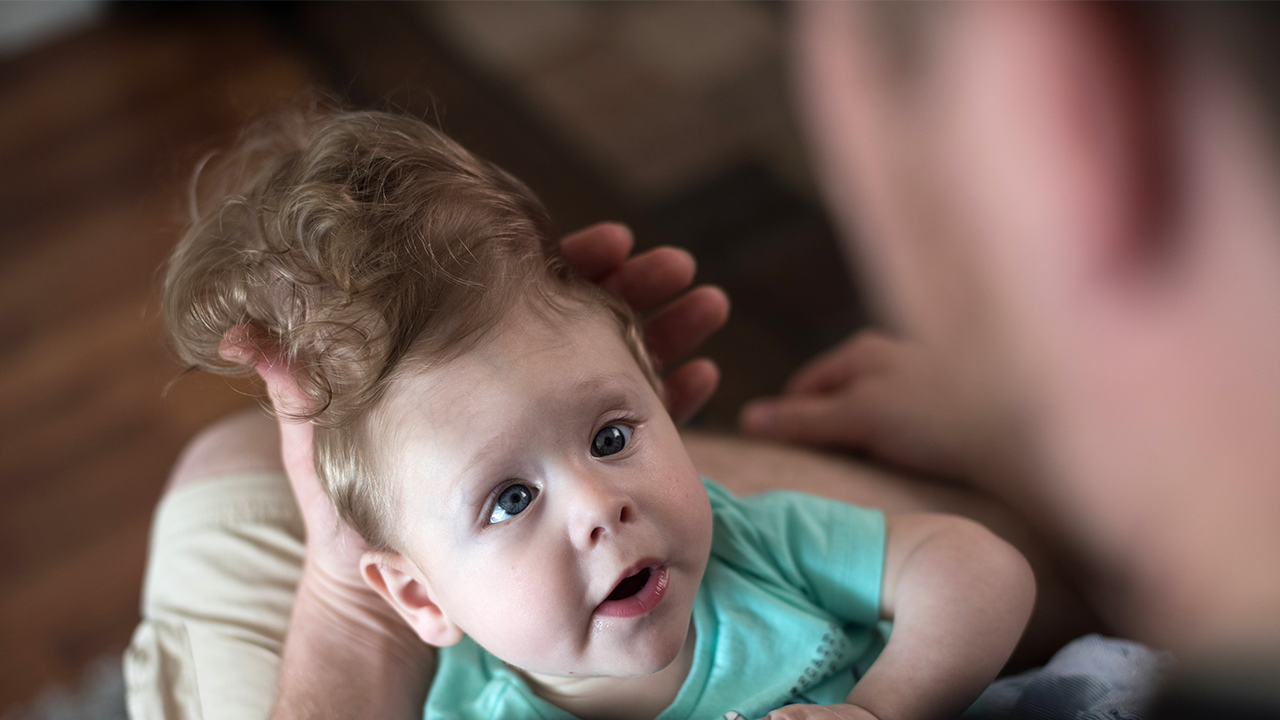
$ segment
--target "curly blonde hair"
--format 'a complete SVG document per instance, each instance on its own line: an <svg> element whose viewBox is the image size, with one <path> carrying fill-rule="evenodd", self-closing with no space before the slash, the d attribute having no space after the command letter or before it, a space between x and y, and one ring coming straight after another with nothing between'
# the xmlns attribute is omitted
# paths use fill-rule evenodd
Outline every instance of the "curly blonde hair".
<svg viewBox="0 0 1280 720"><path fill-rule="evenodd" d="M604 309L616 322L635 359L657 389L659 384L632 314L622 301L575 275L559 255L557 240L543 205L521 181L467 151L424 121L385 113L310 111L279 114L250 127L230 151L217 156L216 170L196 173L202 185L212 174L214 201L201 211L193 200L193 219L167 263L163 286L163 313L179 356L192 367L226 375L251 376L253 367L223 358L218 351L228 331L247 324L265 332L292 368L311 409L297 417L314 423L316 470L339 513L374 549L389 550L400 544L392 521L398 496L379 465L374 414L389 384L401 375L462 354L517 305L566 316Z"/></svg>

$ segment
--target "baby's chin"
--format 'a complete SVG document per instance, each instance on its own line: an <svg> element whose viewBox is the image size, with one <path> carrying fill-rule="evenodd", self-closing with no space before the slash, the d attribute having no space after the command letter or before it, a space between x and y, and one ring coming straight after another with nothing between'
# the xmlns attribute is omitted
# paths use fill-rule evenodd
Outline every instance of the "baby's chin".
<svg viewBox="0 0 1280 720"><path fill-rule="evenodd" d="M694 642L694 636L690 613L686 618L680 630L675 629L646 638L646 642L619 648L615 658L616 662L614 670L606 674L617 677L640 677L653 675L667 669L678 659L685 644Z"/></svg>
<svg viewBox="0 0 1280 720"><path fill-rule="evenodd" d="M556 685L555 679L622 678L651 676L668 668L679 658L686 641L691 643L694 639L691 622L685 622L684 632L672 631L646 638L646 642L629 644L608 648L597 648L592 657L570 667L561 666L557 667L539 661L546 658L533 659L527 664L506 662L534 679L545 679L547 685Z"/></svg>

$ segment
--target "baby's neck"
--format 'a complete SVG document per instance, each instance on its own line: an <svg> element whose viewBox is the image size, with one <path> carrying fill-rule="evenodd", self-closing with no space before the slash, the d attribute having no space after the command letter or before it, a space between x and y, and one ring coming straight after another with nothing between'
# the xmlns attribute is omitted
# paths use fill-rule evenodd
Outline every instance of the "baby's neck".
<svg viewBox="0 0 1280 720"><path fill-rule="evenodd" d="M583 720L653 720L674 701L692 666L696 637L695 628L691 622L683 647L674 661L654 675L635 677L566 677L541 675L527 672L523 673L535 693L541 698Z"/></svg>

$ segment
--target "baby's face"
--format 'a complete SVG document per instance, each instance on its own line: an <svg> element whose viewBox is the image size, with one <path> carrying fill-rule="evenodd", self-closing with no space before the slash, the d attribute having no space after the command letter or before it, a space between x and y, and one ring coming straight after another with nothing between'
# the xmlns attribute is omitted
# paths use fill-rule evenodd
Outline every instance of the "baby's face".
<svg viewBox="0 0 1280 720"><path fill-rule="evenodd" d="M553 322L520 311L507 318L480 346L451 362L398 383L389 394L386 417L396 418L389 437L394 477L403 491L398 520L406 531L405 553L448 618L486 649L517 668L549 675L602 676L649 675L665 667L678 655L689 629L692 606L709 554L712 522L708 498L672 421L610 320L600 316Z"/></svg>

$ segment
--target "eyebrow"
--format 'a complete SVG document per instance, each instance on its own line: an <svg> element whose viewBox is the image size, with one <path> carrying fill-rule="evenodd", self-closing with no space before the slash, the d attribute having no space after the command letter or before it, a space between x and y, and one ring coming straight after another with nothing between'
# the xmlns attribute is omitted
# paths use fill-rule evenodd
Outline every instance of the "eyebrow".
<svg viewBox="0 0 1280 720"><path fill-rule="evenodd" d="M622 404L635 396L636 381L626 373L604 373L586 378L571 385L564 392L569 407L579 409L586 405L601 406ZM484 476L492 474L487 467L498 463L485 462L493 458L484 454L477 454L467 465L466 469L453 481L453 493L464 492L467 485L482 481Z"/></svg>
<svg viewBox="0 0 1280 720"><path fill-rule="evenodd" d="M575 395L584 395L592 393L608 393L611 400L615 396L620 399L631 394L634 384L629 376L623 373L609 373L584 379L573 385L568 391Z"/></svg>

